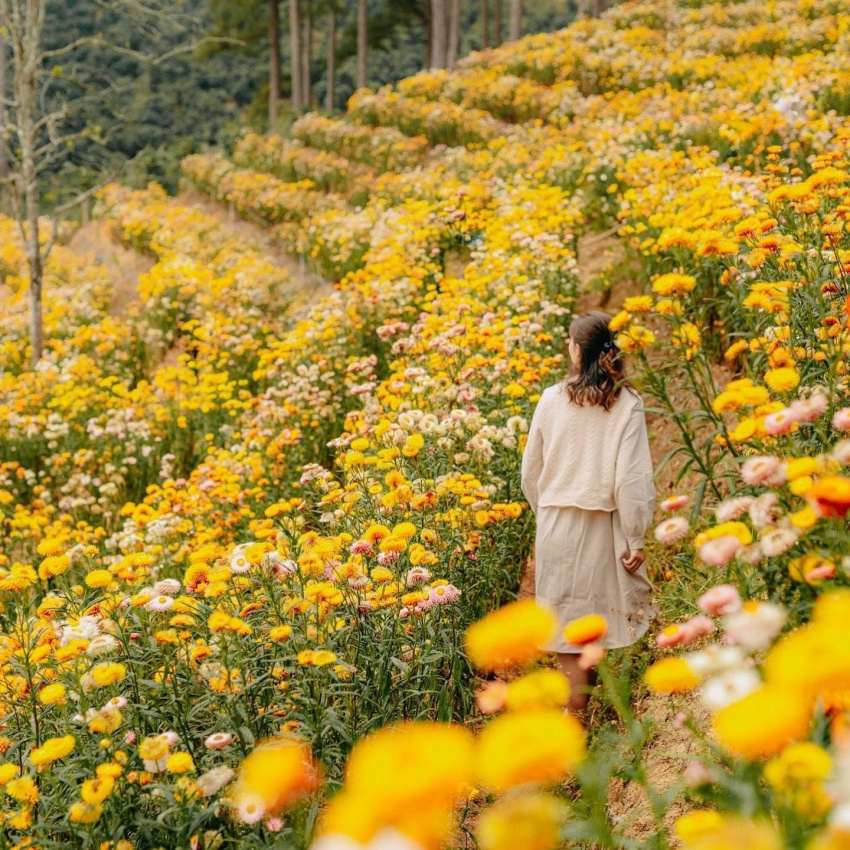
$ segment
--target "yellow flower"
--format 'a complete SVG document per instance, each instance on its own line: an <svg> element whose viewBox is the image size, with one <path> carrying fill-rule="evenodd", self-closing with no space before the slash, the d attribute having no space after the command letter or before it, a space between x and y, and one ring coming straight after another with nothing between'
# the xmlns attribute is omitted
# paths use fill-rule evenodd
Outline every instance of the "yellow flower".
<svg viewBox="0 0 850 850"><path fill-rule="evenodd" d="M561 780L581 762L585 755L584 733L580 724L572 715L567 715L557 709L538 709L501 715L489 723L479 736L476 752L476 769L479 782L498 793L513 787L531 782L550 784Z"/></svg>
<svg viewBox="0 0 850 850"><path fill-rule="evenodd" d="M188 752L178 751L169 756L166 763L166 768L169 773L180 774L191 772L195 770L195 766L191 756Z"/></svg>
<svg viewBox="0 0 850 850"><path fill-rule="evenodd" d="M832 769L832 758L826 750L809 741L790 745L764 766L764 777L784 803L809 819L818 819L828 812L831 807L831 801L824 782L829 776Z"/></svg>
<svg viewBox="0 0 850 850"><path fill-rule="evenodd" d="M407 457L415 457L421 450L424 446L424 437L420 434L412 434L406 439L401 452Z"/></svg>
<svg viewBox="0 0 850 850"><path fill-rule="evenodd" d="M561 829L568 812L566 805L556 797L546 794L524 794L517 796L503 798L481 815L477 831L478 845L482 850L550 850L562 846Z"/></svg>
<svg viewBox="0 0 850 850"><path fill-rule="evenodd" d="M101 803L111 795L114 787L114 779L107 777L100 777L87 780L83 783L80 794L84 802L92 805Z"/></svg>
<svg viewBox="0 0 850 850"><path fill-rule="evenodd" d="M39 768L52 762L66 757L73 751L75 743L75 738L71 734L63 737L53 737L48 739L39 747L35 748L30 751L30 759L34 766Z"/></svg>
<svg viewBox="0 0 850 850"><path fill-rule="evenodd" d="M511 710L522 710L563 707L567 703L570 693L569 681L562 673L553 669L544 669L529 673L509 683L506 692L506 706Z"/></svg>
<svg viewBox="0 0 850 850"><path fill-rule="evenodd" d="M788 689L766 684L739 700L721 709L713 718L713 728L722 747L732 754L751 760L776 754L792 741L805 736L810 726L812 714L812 702L806 695Z"/></svg>
<svg viewBox="0 0 850 850"><path fill-rule="evenodd" d="M563 630L564 637L567 642L575 646L581 646L601 639L607 634L608 624L603 616L596 614L591 614L572 621Z"/></svg>
<svg viewBox="0 0 850 850"><path fill-rule="evenodd" d="M721 823L714 829L709 828L701 834L697 833L693 838L683 841L683 850L736 850L740 848L748 850L784 850L785 845L775 826L769 822L746 821L734 816L724 815Z"/></svg>
<svg viewBox="0 0 850 850"><path fill-rule="evenodd" d="M63 704L65 703L66 688L60 683L54 683L44 687L39 691L38 696L39 701L44 705Z"/></svg>
<svg viewBox="0 0 850 850"><path fill-rule="evenodd" d="M162 735L153 735L145 738L140 744L138 749L139 755L142 759L153 761L158 761L165 757L169 750L169 745L167 739Z"/></svg>
<svg viewBox="0 0 850 850"><path fill-rule="evenodd" d="M724 817L718 812L713 810L699 809L678 817L674 824L674 831L677 837L685 844L691 844L721 829L724 825Z"/></svg>
<svg viewBox="0 0 850 850"><path fill-rule="evenodd" d="M293 635L293 627L285 624L272 627L269 632L270 639L279 642L287 641Z"/></svg>
<svg viewBox="0 0 850 850"><path fill-rule="evenodd" d="M6 784L17 776L19 769L18 765L11 763L0 764L0 786L6 785Z"/></svg>
<svg viewBox="0 0 850 850"><path fill-rule="evenodd" d="M256 800L266 814L275 814L299 797L316 789L318 781L318 772L308 746L295 738L280 738L262 742L245 758L240 767L232 793L236 805L245 800Z"/></svg>
<svg viewBox="0 0 850 850"><path fill-rule="evenodd" d="M33 780L29 776L25 776L9 781L5 786L5 792L16 801L23 804L31 806L38 802L39 798L39 791Z"/></svg>
<svg viewBox="0 0 850 850"><path fill-rule="evenodd" d="M107 569L97 569L88 573L85 578L86 585L91 588L103 588L109 585L113 578L112 574Z"/></svg>
<svg viewBox="0 0 850 850"><path fill-rule="evenodd" d="M659 276L653 281L652 285L653 291L662 296L679 295L683 295L693 290L696 285L696 279L690 275L674 273Z"/></svg>
<svg viewBox="0 0 850 850"><path fill-rule="evenodd" d="M470 626L465 634L465 647L472 664L480 670L494 671L527 663L541 654L541 645L551 638L556 624L554 614L549 610L540 606L533 600L522 600L502 607Z"/></svg>
<svg viewBox="0 0 850 850"><path fill-rule="evenodd" d="M651 311L653 304L652 296L644 295L634 296L625 298L623 302L623 310L632 313L639 313ZM614 325L613 320L609 324L609 329L613 331L619 330Z"/></svg>
<svg viewBox="0 0 850 850"><path fill-rule="evenodd" d="M800 376L796 369L789 367L782 367L770 370L765 373L765 382L774 392L787 392L797 387L800 382Z"/></svg>
<svg viewBox="0 0 850 850"><path fill-rule="evenodd" d="M675 693L690 690L700 684L701 678L693 670L684 658L678 657L661 659L649 667L645 673L644 678L648 689L655 693Z"/></svg>
<svg viewBox="0 0 850 850"><path fill-rule="evenodd" d="M85 802L77 801L70 806L69 811L70 820L74 823L89 824L93 823L99 819L103 810L101 804L90 804Z"/></svg>
<svg viewBox="0 0 850 850"><path fill-rule="evenodd" d="M111 663L105 662L95 666L91 671L91 677L97 687L105 687L122 681L126 675L126 669L124 665L120 663Z"/></svg>

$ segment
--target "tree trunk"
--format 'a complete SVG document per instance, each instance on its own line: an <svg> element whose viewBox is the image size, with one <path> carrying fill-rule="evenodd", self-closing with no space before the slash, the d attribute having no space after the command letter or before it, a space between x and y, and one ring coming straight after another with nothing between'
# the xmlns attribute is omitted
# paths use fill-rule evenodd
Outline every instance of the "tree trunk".
<svg viewBox="0 0 850 850"><path fill-rule="evenodd" d="M502 0L494 0L494 33L492 43L495 46L502 44L503 38L503 7Z"/></svg>
<svg viewBox="0 0 850 850"><path fill-rule="evenodd" d="M298 113L302 107L301 53L300 44L300 17L299 0L290 0L290 47L291 103L292 109Z"/></svg>
<svg viewBox="0 0 850 850"><path fill-rule="evenodd" d="M303 101L306 106L312 107L312 91L311 68L313 32L312 0L306 0L306 9L304 31L304 41L302 75L303 87Z"/></svg>
<svg viewBox="0 0 850 850"><path fill-rule="evenodd" d="M593 0L593 13L594 17L600 17L607 7L607 3L606 0Z"/></svg>
<svg viewBox="0 0 850 850"><path fill-rule="evenodd" d="M367 84L367 4L368 0L358 0L357 13L357 88L365 88Z"/></svg>
<svg viewBox="0 0 850 850"><path fill-rule="evenodd" d="M460 28L460 12L461 0L449 0L448 42L446 64L448 68L452 69L456 66L459 52Z"/></svg>
<svg viewBox="0 0 850 850"><path fill-rule="evenodd" d="M447 0L431 0L432 33L430 67L436 69L445 69L446 65L448 42L447 19Z"/></svg>
<svg viewBox="0 0 850 850"><path fill-rule="evenodd" d="M269 85L269 119L272 123L278 118L279 110L281 75L280 38L279 0L269 0L269 32L270 54Z"/></svg>
<svg viewBox="0 0 850 850"><path fill-rule="evenodd" d="M481 50L485 49L489 43L489 0L481 0L480 14L481 22Z"/></svg>
<svg viewBox="0 0 850 850"><path fill-rule="evenodd" d="M4 103L0 102L0 178L6 177L7 171L6 143L5 141L6 119L6 108ZM6 94L6 41L2 29L2 21L0 21L0 98L5 98Z"/></svg>
<svg viewBox="0 0 850 850"><path fill-rule="evenodd" d="M336 11L335 4L332 3L329 14L328 33L327 77L326 100L326 110L329 112L334 109L335 91L336 63Z"/></svg>
<svg viewBox="0 0 850 850"><path fill-rule="evenodd" d="M511 41L517 40L521 37L522 29L522 17L523 9L522 0L511 0L510 5L509 37Z"/></svg>

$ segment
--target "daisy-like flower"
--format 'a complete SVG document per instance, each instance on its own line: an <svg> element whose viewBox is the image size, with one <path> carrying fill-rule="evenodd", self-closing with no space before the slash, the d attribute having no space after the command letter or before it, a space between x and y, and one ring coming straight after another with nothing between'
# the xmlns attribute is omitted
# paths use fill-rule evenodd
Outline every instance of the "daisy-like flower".
<svg viewBox="0 0 850 850"><path fill-rule="evenodd" d="M206 748L212 750L218 750L223 749L229 745L233 739L233 734L225 732L216 732L207 736L204 742Z"/></svg>
<svg viewBox="0 0 850 850"><path fill-rule="evenodd" d="M729 535L724 536L705 542L698 550L699 557L707 564L714 566L723 566L729 563L741 547L741 542L736 537Z"/></svg>
<svg viewBox="0 0 850 850"><path fill-rule="evenodd" d="M727 670L738 669L745 661L744 651L739 646L729 646L714 644L696 652L692 652L684 656L690 668L701 678L706 678Z"/></svg>
<svg viewBox="0 0 850 850"><path fill-rule="evenodd" d="M792 415L797 421L804 422L814 422L825 413L829 406L829 400L824 392L816 391L809 398L797 400L788 405Z"/></svg>
<svg viewBox="0 0 850 850"><path fill-rule="evenodd" d="M252 566L245 555L248 544L240 544L234 549L230 559L230 569L237 574L242 574L248 572Z"/></svg>
<svg viewBox="0 0 850 850"><path fill-rule="evenodd" d="M725 616L736 612L742 608L742 601L736 586L729 584L720 584L709 589L697 599L697 605L703 611L713 616Z"/></svg>
<svg viewBox="0 0 850 850"><path fill-rule="evenodd" d="M841 440L832 449L830 455L834 460L843 465L850 465L850 440Z"/></svg>
<svg viewBox="0 0 850 850"><path fill-rule="evenodd" d="M662 501L660 506L662 510L669 511L678 510L688 505L690 501L689 497L685 495L675 495Z"/></svg>
<svg viewBox="0 0 850 850"><path fill-rule="evenodd" d="M113 636L106 634L100 634L91 639L85 653L92 657L108 654L116 649L118 645L118 641Z"/></svg>
<svg viewBox="0 0 850 850"><path fill-rule="evenodd" d="M149 610L156 613L163 613L168 611L174 606L174 600L169 596L163 594L154 597L144 606Z"/></svg>
<svg viewBox="0 0 850 850"><path fill-rule="evenodd" d="M774 456L756 456L747 459L741 469L741 477L746 484L756 486L779 486L785 483L786 479L784 465L780 459Z"/></svg>
<svg viewBox="0 0 850 850"><path fill-rule="evenodd" d="M701 686L699 693L705 705L712 711L717 711L741 699L758 688L761 683L760 675L752 668L745 668L736 670L729 670L711 678Z"/></svg>
<svg viewBox="0 0 850 850"><path fill-rule="evenodd" d="M181 584L177 579L172 578L168 578L159 581L153 586L152 591L155 596L163 595L168 596L173 596L180 592Z"/></svg>
<svg viewBox="0 0 850 850"><path fill-rule="evenodd" d="M786 407L765 417L764 422L764 427L767 433L772 436L776 436L786 434L793 430L798 421L794 415L792 408Z"/></svg>
<svg viewBox="0 0 850 850"><path fill-rule="evenodd" d="M845 431L850 430L850 407L845 407L835 412L832 421L833 427L841 431Z"/></svg>
<svg viewBox="0 0 850 850"><path fill-rule="evenodd" d="M197 781L197 786L203 797L212 797L233 780L236 771L226 766L218 766L206 772L199 777Z"/></svg>
<svg viewBox="0 0 850 850"><path fill-rule="evenodd" d="M461 591L455 586L451 584L446 584L433 587L429 590L429 598L433 600L434 604L440 605L447 604L451 604L458 601L461 595Z"/></svg>
<svg viewBox="0 0 850 850"><path fill-rule="evenodd" d="M753 502L753 497L744 496L723 501L715 508L715 515L718 521L722 523L737 519L749 510Z"/></svg>
<svg viewBox="0 0 850 850"><path fill-rule="evenodd" d="M127 698L119 695L112 698L104 705L102 710L121 710L127 706L128 702Z"/></svg>
<svg viewBox="0 0 850 850"><path fill-rule="evenodd" d="M761 548L764 554L768 557L775 557L783 554L790 550L795 544L798 538L798 534L793 528L773 527L765 530L761 535L759 542Z"/></svg>
<svg viewBox="0 0 850 850"><path fill-rule="evenodd" d="M654 533L657 541L664 544L670 544L679 541L687 536L689 529L689 524L686 518L677 516L662 521L656 528Z"/></svg>
<svg viewBox="0 0 850 850"><path fill-rule="evenodd" d="M776 507L778 503L778 496L774 493L764 493L753 500L749 509L750 519L754 527L759 530L775 523L776 519Z"/></svg>
<svg viewBox="0 0 850 850"><path fill-rule="evenodd" d="M411 568L407 574L406 579L406 585L411 588L424 583L430 580L431 574L429 570L420 566Z"/></svg>
<svg viewBox="0 0 850 850"><path fill-rule="evenodd" d="M353 542L349 547L352 555L369 555L373 552L373 547L370 541L361 539Z"/></svg>
<svg viewBox="0 0 850 850"><path fill-rule="evenodd" d="M251 794L243 794L239 798L236 805L236 813L239 820L246 824L254 824L259 822L265 815L265 807L263 799L259 795Z"/></svg>
<svg viewBox="0 0 850 850"><path fill-rule="evenodd" d="M780 606L766 602L759 602L752 606L744 608L740 611L724 619L727 640L732 644L739 646L747 652L752 652L765 649L769 646L781 629L786 619L786 612Z"/></svg>

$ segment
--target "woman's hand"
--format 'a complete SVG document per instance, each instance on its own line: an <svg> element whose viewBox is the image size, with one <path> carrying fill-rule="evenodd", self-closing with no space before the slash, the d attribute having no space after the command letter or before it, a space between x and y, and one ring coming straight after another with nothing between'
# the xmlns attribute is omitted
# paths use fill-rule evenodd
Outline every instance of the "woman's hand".
<svg viewBox="0 0 850 850"><path fill-rule="evenodd" d="M626 570L630 572L635 572L644 563L646 558L644 549L633 549L626 552L622 557L622 563Z"/></svg>

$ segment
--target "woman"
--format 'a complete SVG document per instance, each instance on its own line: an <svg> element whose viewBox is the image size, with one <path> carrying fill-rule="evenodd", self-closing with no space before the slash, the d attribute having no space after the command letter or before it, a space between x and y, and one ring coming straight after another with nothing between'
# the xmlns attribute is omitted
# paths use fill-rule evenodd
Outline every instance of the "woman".
<svg viewBox="0 0 850 850"><path fill-rule="evenodd" d="M588 312L571 322L568 349L573 368L561 383L545 390L534 413L522 462L522 489L537 519L535 580L537 600L557 611L559 630L546 649L557 653L559 666L571 683L570 711L579 711L587 705L588 673L580 668L578 650L565 641L562 631L568 622L588 614L601 614L609 625L601 645L609 649L631 645L644 634L654 611L645 567L644 536L652 520L655 494L653 472L641 397L625 381L623 359L609 328L610 316L601 312Z"/></svg>

